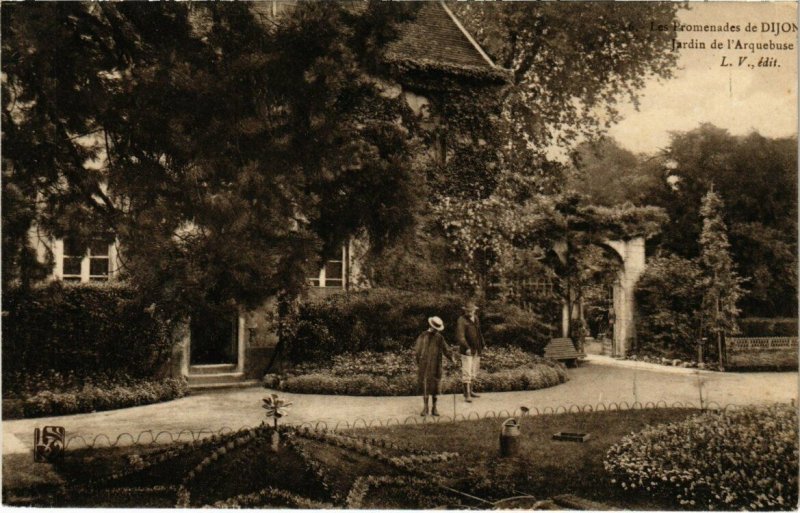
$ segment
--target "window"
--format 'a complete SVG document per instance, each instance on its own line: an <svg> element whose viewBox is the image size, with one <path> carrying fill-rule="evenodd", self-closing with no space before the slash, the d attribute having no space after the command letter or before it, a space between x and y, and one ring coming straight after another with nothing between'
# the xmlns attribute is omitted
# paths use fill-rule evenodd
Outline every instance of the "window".
<svg viewBox="0 0 800 513"><path fill-rule="evenodd" d="M68 281L80 282L82 274L82 263L84 256L84 250L80 247L71 239L64 239L63 244L63 256L62 279Z"/></svg>
<svg viewBox="0 0 800 513"><path fill-rule="evenodd" d="M101 240L91 242L88 253L89 263L89 278L93 281L107 281L110 273L109 248L109 244Z"/></svg>
<svg viewBox="0 0 800 513"><path fill-rule="evenodd" d="M325 287L342 287L344 282L343 275L344 266L342 260L330 260L325 263L324 273Z"/></svg>
<svg viewBox="0 0 800 513"><path fill-rule="evenodd" d="M111 253L113 246L104 240L98 239L91 242L88 247L79 245L73 239L65 238L62 242L61 266L56 265L56 275L65 281L73 282L108 281L111 274Z"/></svg>
<svg viewBox="0 0 800 513"><path fill-rule="evenodd" d="M346 260L346 247L343 247L339 259L327 260L317 276L310 278L310 282L313 287L328 288L346 288L346 283L345 274L346 268L345 264Z"/></svg>

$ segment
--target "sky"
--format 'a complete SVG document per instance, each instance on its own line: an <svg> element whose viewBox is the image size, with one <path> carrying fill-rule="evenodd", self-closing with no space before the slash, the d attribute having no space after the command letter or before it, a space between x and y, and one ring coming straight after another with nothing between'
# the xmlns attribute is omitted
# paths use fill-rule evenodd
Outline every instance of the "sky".
<svg viewBox="0 0 800 513"><path fill-rule="evenodd" d="M680 10L678 16L682 24L738 24L743 29L739 33L674 31L676 40L687 43L692 39L706 44L706 49L681 49L674 78L660 82L652 79L641 91L641 103L638 113L630 103L620 106L624 120L608 131L623 147L636 152L654 153L668 145L670 131L689 131L705 121L726 129L735 135L744 135L755 130L768 137L786 137L797 133L797 32L774 34L761 32L763 22L797 23L797 5L793 2L698 2L690 4L690 10ZM746 43L768 42L794 43L793 51L718 50L709 48L713 39L738 39ZM748 67L756 64L761 56L776 58L780 67ZM749 21L759 28L757 33L743 31ZM740 55L748 58L741 67L737 65ZM721 67L723 55L732 66Z"/></svg>

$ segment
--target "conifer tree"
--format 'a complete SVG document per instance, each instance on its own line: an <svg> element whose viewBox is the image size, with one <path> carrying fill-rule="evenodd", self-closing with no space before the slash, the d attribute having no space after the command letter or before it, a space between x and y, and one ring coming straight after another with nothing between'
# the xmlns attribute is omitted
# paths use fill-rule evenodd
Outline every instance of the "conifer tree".
<svg viewBox="0 0 800 513"><path fill-rule="evenodd" d="M702 326L705 332L716 339L720 368L724 365L723 337L726 332L735 332L737 328L736 320L739 313L737 303L742 295L742 278L736 273L731 255L726 226L722 216L724 206L723 201L712 187L703 198L700 212L703 219L703 226L699 241L701 247L700 264L703 275Z"/></svg>

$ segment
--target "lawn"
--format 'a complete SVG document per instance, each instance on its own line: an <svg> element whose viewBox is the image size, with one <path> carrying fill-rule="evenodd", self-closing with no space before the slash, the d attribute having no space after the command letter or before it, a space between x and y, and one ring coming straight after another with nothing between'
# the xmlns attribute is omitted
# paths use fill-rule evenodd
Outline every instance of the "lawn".
<svg viewBox="0 0 800 513"><path fill-rule="evenodd" d="M504 419L486 419L478 421L429 425L399 426L369 431L370 435L380 439L399 440L423 449L460 452L456 465L447 466L442 472L451 482L450 486L489 501L494 501L517 495L530 495L542 499L562 494L570 494L625 509L675 509L678 505L645 495L636 495L611 486L603 466L603 460L609 448L624 436L650 425L680 420L698 411L685 409L656 409L613 412L596 412L533 416L520 419L521 428L519 456L512 458L501 458L498 453L500 426ZM551 436L558 431L573 431L589 433L591 437L584 443L554 441ZM469 506L480 506L480 502L476 501ZM354 430L353 435L365 430Z"/></svg>
<svg viewBox="0 0 800 513"><path fill-rule="evenodd" d="M272 448L272 434L268 428L220 437L199 444L69 451L63 461L52 466L52 474L63 482L49 490L40 483L28 489L18 479L13 490L7 489L8 477L18 471L12 460L4 469L4 497L7 504L30 504L52 506L173 507L180 489L185 488L191 508L214 504L238 496L241 504L250 507L295 507L304 505L297 496L316 504L376 508L490 507L490 503L512 496L529 495L541 500L566 493L626 509L677 509L677 504L652 496L624 492L611 484L602 464L609 447L623 436L649 425L679 420L697 412L685 409L653 409L532 416L521 418L520 453L514 458L500 458L498 452L501 419L349 430L338 434L287 430L276 453ZM591 438L584 443L552 441L552 434L558 431L590 432ZM278 497L273 491L259 495L254 492L277 489L290 492L294 498Z"/></svg>

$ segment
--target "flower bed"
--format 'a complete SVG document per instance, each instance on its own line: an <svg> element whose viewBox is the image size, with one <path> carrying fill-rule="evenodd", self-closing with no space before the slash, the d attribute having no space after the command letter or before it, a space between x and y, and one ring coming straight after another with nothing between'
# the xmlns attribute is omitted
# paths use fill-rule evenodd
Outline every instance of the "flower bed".
<svg viewBox="0 0 800 513"><path fill-rule="evenodd" d="M738 411L706 413L677 423L650 427L624 438L608 452L604 466L614 477L613 481L626 490L640 490L669 497L690 509L760 510L793 509L798 501L798 456L797 411L788 404L766 407L751 407Z"/></svg>
<svg viewBox="0 0 800 513"><path fill-rule="evenodd" d="M70 450L54 467L63 478L63 491L51 497L46 489L17 489L14 494L27 504L41 506L166 507L170 506L252 508L296 508L435 509L482 509L493 503L508 507L507 499L522 492L543 499L564 493L564 489L623 510L674 510L680 506L677 501L607 486L597 486L608 478L602 462L607 450L625 435L649 425L682 420L694 411L661 409L585 412L520 417L519 455L512 459L499 457L497 449L498 419L483 419L479 421L429 423L333 432L278 425L279 438L276 449L274 428L267 425L177 444ZM550 440L553 432L567 428L580 429L593 433L592 442L579 447Z"/></svg>
<svg viewBox="0 0 800 513"><path fill-rule="evenodd" d="M334 507L360 507L371 489L392 485L407 487L430 485L432 478L427 474L438 464L445 464L459 457L458 453L417 450L367 437L349 436L328 432L282 426L273 429L263 424L258 428L217 438L209 444L187 444L173 451L158 452L155 458L148 458L149 464L142 464L145 459L139 456L129 457L129 472L116 474L103 481L104 486L146 471L156 462L171 458L178 459L187 454L185 448L206 455L200 461L195 453L194 464L189 471L184 473L179 485L175 487L176 507L208 506L223 508L283 507L309 509L328 509ZM253 492L236 493L223 499L215 499L220 493L219 488L206 486L215 479L230 482L227 477L233 468L243 477L241 464L259 466L265 460L278 459L284 464L292 462L297 471L297 462L303 462L306 472L293 472L295 482L284 480L291 488L276 485L270 473L260 473L261 478L252 479L252 475L237 482L237 489L243 481L251 485L259 482L266 485ZM336 461L352 460L352 455L360 455L378 464L382 475L374 477L366 475L346 480L349 486L344 494L337 493L329 483L330 476L318 459L318 453L309 453L308 442L321 444L336 451ZM425 480L417 475L427 475Z"/></svg>
<svg viewBox="0 0 800 513"><path fill-rule="evenodd" d="M702 369L707 370L719 370L719 367L717 363L699 363L694 360L687 360L679 358L672 358L658 355L640 354L638 355L634 354L632 355L628 355L625 359L633 361L638 361L667 366Z"/></svg>
<svg viewBox="0 0 800 513"><path fill-rule="evenodd" d="M326 364L317 362L299 365L282 374L267 374L263 380L268 387L287 392L347 395L366 395L393 396L418 394L416 367L412 351L380 353L367 352L337 355ZM513 347L487 349L482 358L482 370L475 383L478 390L491 391L534 390L553 386L567 381L566 369L559 363L534 355ZM461 390L459 363L451 364L445 360L445 376L442 381L443 393L452 393Z"/></svg>
<svg viewBox="0 0 800 513"><path fill-rule="evenodd" d="M162 380L133 380L124 378L118 380L100 379L64 389L44 390L28 394L18 393L3 399L3 418L25 418L82 413L137 406L170 400L185 396L188 392L188 386L184 378L170 378Z"/></svg>

